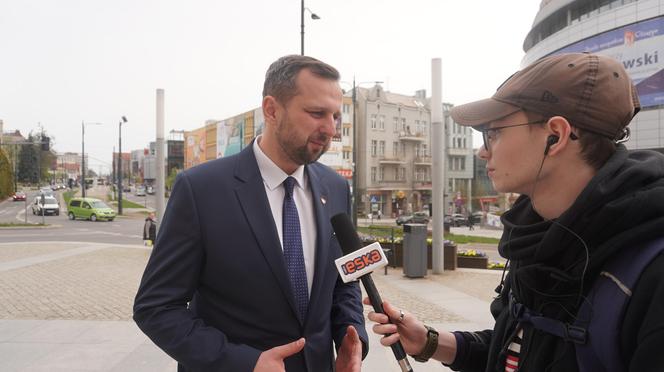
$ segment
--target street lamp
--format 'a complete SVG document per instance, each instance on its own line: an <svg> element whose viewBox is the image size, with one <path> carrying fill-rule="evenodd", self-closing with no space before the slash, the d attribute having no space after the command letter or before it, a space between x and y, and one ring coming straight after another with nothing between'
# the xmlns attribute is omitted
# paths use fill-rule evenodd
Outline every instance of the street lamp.
<svg viewBox="0 0 664 372"><path fill-rule="evenodd" d="M122 215L123 212L122 207L122 193L123 189L122 184L122 157L121 136L121 132L122 124L127 122L126 116L122 116L119 122L119 141L118 164L118 171L117 169L118 175L118 215Z"/></svg>
<svg viewBox="0 0 664 372"><path fill-rule="evenodd" d="M381 81L368 81L356 83L354 77L353 82L352 100L353 108L353 141L352 162L353 166L352 185L352 220L355 227L357 228L357 220L358 202L359 196L357 186L357 150L357 131L356 118L357 104L356 91L359 86L363 84L373 84L375 85L384 83Z"/></svg>
<svg viewBox="0 0 664 372"><path fill-rule="evenodd" d="M86 197L86 193L85 168L85 156L84 145L85 129L85 125L102 125L102 123L93 122L85 123L87 122L82 122L82 142L81 165L81 177L82 197Z"/></svg>
<svg viewBox="0 0 664 372"><path fill-rule="evenodd" d="M304 55L304 18L305 10L309 12L312 20L319 20L320 18L317 14L313 13L310 9L305 7L304 4L304 0L301 0L301 55Z"/></svg>

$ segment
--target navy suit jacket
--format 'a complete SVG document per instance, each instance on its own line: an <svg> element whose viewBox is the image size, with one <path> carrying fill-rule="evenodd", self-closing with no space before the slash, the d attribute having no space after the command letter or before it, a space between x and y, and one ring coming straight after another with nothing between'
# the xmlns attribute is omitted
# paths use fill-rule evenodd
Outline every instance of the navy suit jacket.
<svg viewBox="0 0 664 372"><path fill-rule="evenodd" d="M288 372L331 372L334 361L332 340L339 347L348 325L355 325L366 348L367 342L360 290L357 283L343 284L333 263L342 253L331 226L330 218L338 213L349 213L350 195L347 182L326 166L316 163L307 165L305 169L313 195L317 229L315 255L315 269L307 317L303 322L299 321L278 234L252 147L248 147L239 154L211 161L180 173L176 181L158 234L156 243L145 270L134 304L134 319L140 328L154 343L179 362L179 371L252 371L261 351L306 337L304 351L284 360Z"/></svg>

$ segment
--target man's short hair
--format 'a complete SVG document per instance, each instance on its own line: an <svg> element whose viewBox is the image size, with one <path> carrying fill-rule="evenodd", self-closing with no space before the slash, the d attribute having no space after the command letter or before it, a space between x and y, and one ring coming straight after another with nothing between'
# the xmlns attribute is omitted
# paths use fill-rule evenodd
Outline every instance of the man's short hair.
<svg viewBox="0 0 664 372"><path fill-rule="evenodd" d="M266 73L263 91L263 97L272 96L280 103L285 104L293 97L297 94L296 79L300 71L306 69L315 75L329 80L338 81L340 77L339 72L333 67L323 62L311 57L298 55L289 55L280 58L271 64Z"/></svg>

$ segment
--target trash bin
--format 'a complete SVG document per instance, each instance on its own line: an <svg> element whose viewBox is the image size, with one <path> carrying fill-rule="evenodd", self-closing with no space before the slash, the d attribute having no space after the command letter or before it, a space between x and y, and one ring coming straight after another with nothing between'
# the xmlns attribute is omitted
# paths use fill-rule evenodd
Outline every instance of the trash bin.
<svg viewBox="0 0 664 372"><path fill-rule="evenodd" d="M427 273L427 225L423 224L404 224L403 251L403 271L405 276L410 277L424 277Z"/></svg>
<svg viewBox="0 0 664 372"><path fill-rule="evenodd" d="M457 266L457 246L455 242L448 240L444 240L444 270L456 270Z"/></svg>

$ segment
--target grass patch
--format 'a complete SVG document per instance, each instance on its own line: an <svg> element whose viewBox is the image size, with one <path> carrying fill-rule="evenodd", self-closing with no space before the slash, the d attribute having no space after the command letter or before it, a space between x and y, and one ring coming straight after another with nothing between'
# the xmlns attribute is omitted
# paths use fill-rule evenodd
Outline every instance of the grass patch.
<svg viewBox="0 0 664 372"><path fill-rule="evenodd" d="M122 207L125 208L145 208L145 206L141 204L135 203L123 198L122 201ZM117 207L118 202L111 202L111 204Z"/></svg>
<svg viewBox="0 0 664 372"><path fill-rule="evenodd" d="M35 224L31 223L15 223L12 222L8 223L0 223L0 227L27 227L44 226L48 226L48 224L44 224L38 223Z"/></svg>
<svg viewBox="0 0 664 372"><path fill-rule="evenodd" d="M62 194L63 198L65 202L65 205L69 205L69 203L70 199L74 196L75 192L76 191L70 190L72 191L67 191Z"/></svg>
<svg viewBox="0 0 664 372"><path fill-rule="evenodd" d="M372 225L368 227L358 227L358 232L379 238L390 239L393 235L396 240L402 240L403 236L403 227L396 227ZM483 237L464 235L457 235L449 233L450 234L445 234L445 238L454 242L457 244L475 243L498 244L499 239L487 237Z"/></svg>

